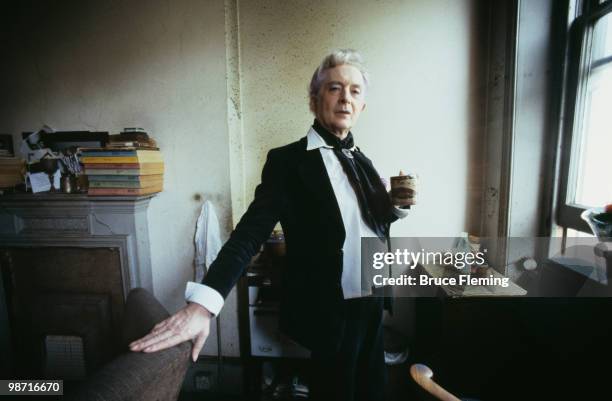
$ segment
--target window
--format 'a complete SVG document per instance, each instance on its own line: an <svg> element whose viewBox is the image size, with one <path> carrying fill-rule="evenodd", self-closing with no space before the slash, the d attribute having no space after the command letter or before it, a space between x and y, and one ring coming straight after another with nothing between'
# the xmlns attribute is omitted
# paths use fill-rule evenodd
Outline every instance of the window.
<svg viewBox="0 0 612 401"><path fill-rule="evenodd" d="M602 206L612 202L612 166L609 162L612 158L612 0L586 0L581 4L577 1L570 5L570 14L580 14L570 21L570 31L568 47L568 63L565 96L565 124L564 128L558 222L562 227L590 233L588 226L580 219L580 213L586 208Z"/></svg>

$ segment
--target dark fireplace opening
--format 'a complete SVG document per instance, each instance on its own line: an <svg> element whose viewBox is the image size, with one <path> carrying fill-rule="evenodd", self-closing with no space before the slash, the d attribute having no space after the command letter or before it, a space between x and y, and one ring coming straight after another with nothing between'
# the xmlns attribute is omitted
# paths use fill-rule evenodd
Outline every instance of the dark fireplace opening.
<svg viewBox="0 0 612 401"><path fill-rule="evenodd" d="M26 378L80 380L109 360L119 351L119 329L124 307L124 287L120 248L52 247L12 247L0 249L0 265L3 286L0 300L5 306L0 312L6 314L3 320L9 322L1 330L0 337L6 339L9 347L8 358L1 366L3 378L28 379Z"/></svg>

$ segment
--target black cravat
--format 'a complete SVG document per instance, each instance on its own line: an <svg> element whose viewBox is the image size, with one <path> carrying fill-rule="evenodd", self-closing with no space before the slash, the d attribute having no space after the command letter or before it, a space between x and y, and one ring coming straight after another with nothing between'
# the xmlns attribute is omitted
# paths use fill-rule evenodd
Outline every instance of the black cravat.
<svg viewBox="0 0 612 401"><path fill-rule="evenodd" d="M354 140L351 132L342 140L331 133L315 119L313 127L317 133L321 136L328 146L332 146L335 154L339 160L356 194L362 216L367 225L376 233L379 238L384 240L389 235L390 217L392 210L390 199L379 175L371 163L358 148L354 148Z"/></svg>

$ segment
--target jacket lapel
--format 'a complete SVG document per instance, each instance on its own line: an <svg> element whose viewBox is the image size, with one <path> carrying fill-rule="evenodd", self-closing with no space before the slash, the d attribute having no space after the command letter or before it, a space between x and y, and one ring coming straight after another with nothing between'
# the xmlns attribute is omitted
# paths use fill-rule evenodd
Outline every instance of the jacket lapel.
<svg viewBox="0 0 612 401"><path fill-rule="evenodd" d="M337 227L344 238L344 227L338 203L320 151L317 148L306 152L306 147L304 143L304 155L298 167L298 171L302 180L307 188L321 204L322 212L327 214L332 220L333 226Z"/></svg>

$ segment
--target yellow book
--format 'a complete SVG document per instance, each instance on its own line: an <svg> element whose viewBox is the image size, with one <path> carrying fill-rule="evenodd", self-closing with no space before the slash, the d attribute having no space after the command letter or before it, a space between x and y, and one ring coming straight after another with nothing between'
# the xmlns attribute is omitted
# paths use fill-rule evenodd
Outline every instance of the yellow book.
<svg viewBox="0 0 612 401"><path fill-rule="evenodd" d="M89 163L93 164L102 163L133 163L156 162L163 162L161 155L147 155L145 156L109 156L87 157L82 157L81 160L82 163Z"/></svg>

